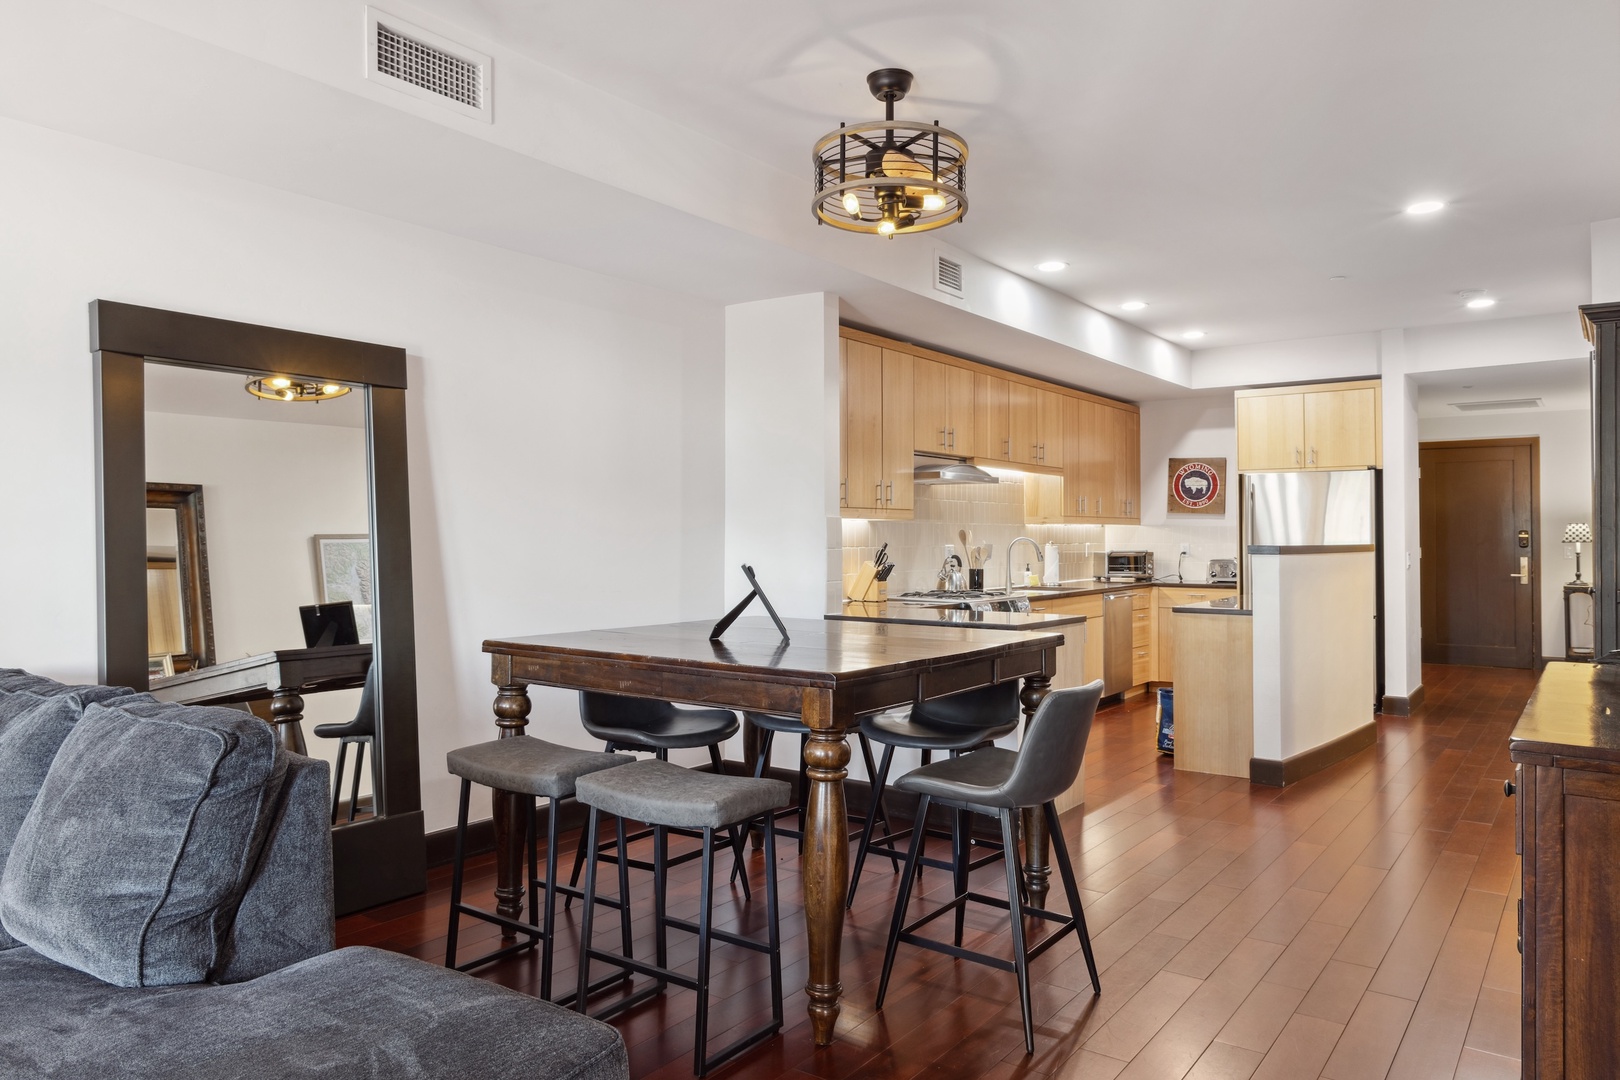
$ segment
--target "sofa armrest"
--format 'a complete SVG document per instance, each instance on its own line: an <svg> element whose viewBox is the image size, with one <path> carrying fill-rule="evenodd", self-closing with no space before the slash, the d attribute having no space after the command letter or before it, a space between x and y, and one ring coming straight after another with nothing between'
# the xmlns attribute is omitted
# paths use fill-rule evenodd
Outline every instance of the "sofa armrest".
<svg viewBox="0 0 1620 1080"><path fill-rule="evenodd" d="M249 980L335 948L329 768L325 762L290 753L280 802L255 870L246 889L224 949L224 963L211 981L227 984Z"/></svg>

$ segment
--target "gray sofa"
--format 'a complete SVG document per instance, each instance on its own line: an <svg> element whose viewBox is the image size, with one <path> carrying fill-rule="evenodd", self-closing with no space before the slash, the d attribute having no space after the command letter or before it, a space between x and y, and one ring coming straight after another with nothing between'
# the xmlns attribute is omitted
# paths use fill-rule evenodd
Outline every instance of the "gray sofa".
<svg viewBox="0 0 1620 1080"><path fill-rule="evenodd" d="M175 706L119 688L66 686L12 669L0 669L0 1076L216 1078L344 1077L621 1078L629 1074L624 1042L612 1028L527 996L412 958L368 948L334 950L327 765L280 750L264 723L237 710Z"/></svg>

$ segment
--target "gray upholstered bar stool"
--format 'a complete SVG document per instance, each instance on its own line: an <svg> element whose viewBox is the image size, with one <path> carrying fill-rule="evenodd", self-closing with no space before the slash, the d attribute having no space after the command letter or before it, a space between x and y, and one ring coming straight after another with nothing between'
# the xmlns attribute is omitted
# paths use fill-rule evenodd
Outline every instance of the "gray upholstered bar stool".
<svg viewBox="0 0 1620 1080"><path fill-rule="evenodd" d="M1095 992L1100 995L1100 982L1073 868L1054 801L1072 785L1080 769L1103 683L1099 680L1082 687L1053 691L1040 703L1019 752L993 748L924 766L903 776L894 786L921 798L887 943L875 1007L881 1010L900 941L1016 973L1027 1053L1034 1053L1032 1013L1028 974L1028 963L1072 930L1078 936ZM924 824L931 802L1000 819L1007 881L1007 899L969 891L959 863L957 894L949 903L908 924L904 921L924 832ZM1013 822L1015 811L1037 807L1043 812L1069 907L1068 914L1027 906L1021 901ZM1012 961L961 948L962 924L958 918L955 945L924 937L915 931L946 912L958 912L970 900L1009 911L1013 942ZM1051 934L1033 945L1026 944L1023 921L1027 915L1059 924Z"/></svg>
<svg viewBox="0 0 1620 1080"><path fill-rule="evenodd" d="M1020 718L1019 683L1012 680L918 703L904 716L888 713L867 716L860 721L862 738L883 744L884 750L871 784L872 805L881 807L896 746L921 750L923 765L930 763L933 752L948 752L952 758L986 746L1016 730ZM896 843L912 833L910 827L874 837L875 815L867 815L854 858L846 905L852 908L867 855L874 852L898 862L902 854ZM953 831L953 843L972 846L960 816ZM1000 856L1001 847L994 844L992 853L965 865L970 871ZM958 862L954 853L951 864L921 857L919 864L952 869Z"/></svg>
<svg viewBox="0 0 1620 1080"><path fill-rule="evenodd" d="M725 773L718 746L741 730L737 714L725 709L681 707L667 701L581 690L579 705L582 724L590 734L604 741L606 751L628 750L654 753L657 760L668 761L669 750L707 747L714 774ZM577 885L589 840L595 837L593 831L582 833L570 876L570 885ZM615 848L615 859L626 851L623 843L648 837L651 831L641 831L626 837L624 841L610 840L599 843L598 848ZM745 855L742 830L732 829L735 868L741 872ZM750 886L744 874L740 883L745 897L750 895ZM652 869L643 861L631 860L629 864L639 869Z"/></svg>
<svg viewBox="0 0 1620 1080"><path fill-rule="evenodd" d="M699 772L657 760L643 760L628 766L579 778L575 797L590 808L589 828L594 836L600 813L613 814L621 851L625 840L625 819L650 823L654 836L654 964L596 948L592 937L600 847L592 846L586 875L576 1008L585 1012L591 961L601 960L628 972L654 977L655 982L599 1011L596 1018L604 1019L661 993L670 982L697 992L694 1070L698 1076L780 1030L784 1020L775 831L765 830L767 940L759 941L713 927L714 851L716 832L768 813L787 801L790 787L782 781ZM714 938L768 955L771 985L771 1020L712 1055L707 1054L711 943ZM670 917L667 910L668 833L676 828L700 831L703 842L698 923ZM671 926L698 935L697 971L693 977L669 968L667 931ZM620 903L628 903L621 862Z"/></svg>
<svg viewBox="0 0 1620 1080"><path fill-rule="evenodd" d="M550 1000L554 950L556 894L581 895L578 889L556 883L560 801L574 795L576 783L582 776L634 763L631 756L574 749L522 734L457 749L447 755L448 772L462 778L456 832L445 965L463 971L543 943L540 997ZM475 784L527 796L529 919L526 923L462 902L465 844L471 785ZM456 965L459 921L464 914L524 935L524 940ZM549 799L545 879L538 878L536 799ZM628 906L605 899L601 902L620 908L622 933L627 946L630 940ZM621 867L621 883L628 875ZM543 892L544 912L539 911Z"/></svg>

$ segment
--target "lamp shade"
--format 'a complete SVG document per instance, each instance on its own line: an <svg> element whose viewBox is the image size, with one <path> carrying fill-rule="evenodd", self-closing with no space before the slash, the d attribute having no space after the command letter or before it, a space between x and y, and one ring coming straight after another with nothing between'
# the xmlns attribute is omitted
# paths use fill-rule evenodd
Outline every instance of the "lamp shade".
<svg viewBox="0 0 1620 1080"><path fill-rule="evenodd" d="M1593 535L1590 525L1586 523L1570 523L1565 527L1562 543L1588 543L1593 542Z"/></svg>

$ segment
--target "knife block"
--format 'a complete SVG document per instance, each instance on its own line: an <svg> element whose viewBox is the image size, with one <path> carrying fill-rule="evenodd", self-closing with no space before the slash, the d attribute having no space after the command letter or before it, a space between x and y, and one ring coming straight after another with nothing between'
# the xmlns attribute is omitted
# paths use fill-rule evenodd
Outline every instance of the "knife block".
<svg viewBox="0 0 1620 1080"><path fill-rule="evenodd" d="M877 569L872 561L865 561L861 565L846 593L848 600L855 602L875 602L887 600L887 583L876 581Z"/></svg>

